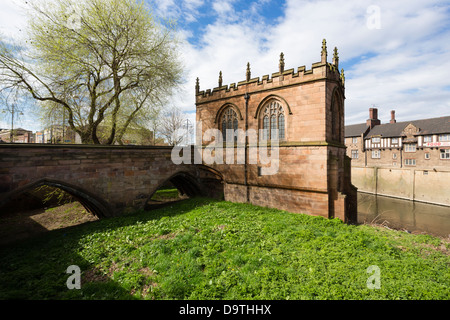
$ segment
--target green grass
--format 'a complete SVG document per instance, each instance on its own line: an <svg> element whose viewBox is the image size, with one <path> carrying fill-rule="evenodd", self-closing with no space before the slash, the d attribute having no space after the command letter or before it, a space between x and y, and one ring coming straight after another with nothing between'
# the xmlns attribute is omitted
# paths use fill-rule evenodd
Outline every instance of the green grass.
<svg viewBox="0 0 450 320"><path fill-rule="evenodd" d="M200 198L187 200L152 212L137 212L126 216L102 220L85 225L50 232L42 236L0 250L0 299L255 299L449 299L449 244L438 238L366 226L347 225L337 220L298 214L272 209ZM69 265L78 265L82 271L82 290L68 290L65 283L69 276L65 271ZM373 264L380 268L381 289L367 289L367 268Z"/></svg>
<svg viewBox="0 0 450 320"><path fill-rule="evenodd" d="M163 189L157 190L151 199L156 201L160 201L171 200L179 198L179 193L178 189L174 188L170 189Z"/></svg>

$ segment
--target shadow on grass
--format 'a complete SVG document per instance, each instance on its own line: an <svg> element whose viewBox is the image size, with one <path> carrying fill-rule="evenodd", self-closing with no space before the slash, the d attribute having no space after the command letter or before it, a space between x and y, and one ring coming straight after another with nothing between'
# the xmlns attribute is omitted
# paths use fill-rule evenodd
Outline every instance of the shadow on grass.
<svg viewBox="0 0 450 320"><path fill-rule="evenodd" d="M99 232L111 231L128 226L153 220L180 215L194 209L220 200L201 198L195 198L185 201L181 201L162 208L150 211L141 211L118 217L104 219L58 230L50 231L39 236L17 242L0 248L0 299L32 300L37 299L106 299L110 300L117 299L123 300L128 299L135 299L132 294L133 288L126 288L98 270L93 269L95 263L88 261L77 253L83 248L79 246L79 240L89 235ZM71 275L65 271L72 265L80 266L81 272L82 290L68 290L66 282Z"/></svg>

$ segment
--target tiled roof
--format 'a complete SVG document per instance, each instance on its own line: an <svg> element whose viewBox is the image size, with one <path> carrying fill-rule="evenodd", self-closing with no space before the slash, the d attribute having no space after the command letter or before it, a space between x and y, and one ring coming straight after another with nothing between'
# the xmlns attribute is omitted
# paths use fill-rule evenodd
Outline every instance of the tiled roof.
<svg viewBox="0 0 450 320"><path fill-rule="evenodd" d="M363 124L358 124L345 126L345 137L352 137L361 136L361 134L365 133L368 128L367 124L365 123L361 123Z"/></svg>
<svg viewBox="0 0 450 320"><path fill-rule="evenodd" d="M408 124L412 124L419 129L418 135L440 134L445 133L450 133L450 115L445 117L427 119L408 121L399 122L395 123L389 123L378 125L372 128L368 134L367 139L373 136L394 137L402 137L402 132Z"/></svg>

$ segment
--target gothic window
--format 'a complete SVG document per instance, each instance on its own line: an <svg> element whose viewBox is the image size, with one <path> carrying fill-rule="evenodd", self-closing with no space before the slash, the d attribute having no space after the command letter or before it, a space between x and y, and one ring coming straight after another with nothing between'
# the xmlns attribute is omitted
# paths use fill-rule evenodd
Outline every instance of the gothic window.
<svg viewBox="0 0 450 320"><path fill-rule="evenodd" d="M262 136L263 140L271 139L272 140L276 139L281 140L285 140L285 121L284 110L280 103L276 101L270 101L264 108L262 114L262 130L263 128ZM277 134L277 129L278 131L278 137Z"/></svg>
<svg viewBox="0 0 450 320"><path fill-rule="evenodd" d="M338 94L334 94L333 97L331 105L331 134L332 140L341 142L340 141L342 140L341 135L342 129L341 125L342 113L341 106Z"/></svg>
<svg viewBox="0 0 450 320"><path fill-rule="evenodd" d="M237 136L236 131L238 128L238 122L237 113L231 108L227 108L224 112L222 116L222 130L223 140L226 141L227 139L227 130L231 130L232 132L229 132L228 135L232 134L233 137L234 135L234 139L235 143L237 140Z"/></svg>

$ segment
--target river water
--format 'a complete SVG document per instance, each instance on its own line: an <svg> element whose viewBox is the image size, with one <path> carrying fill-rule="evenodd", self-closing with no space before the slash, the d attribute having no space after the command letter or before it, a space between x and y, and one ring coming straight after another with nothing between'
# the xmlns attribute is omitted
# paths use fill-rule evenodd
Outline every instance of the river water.
<svg viewBox="0 0 450 320"><path fill-rule="evenodd" d="M358 223L373 223L382 224L390 228L404 230L413 233L423 233L446 238L450 237L450 207L436 205L413 201L394 198L358 192Z"/></svg>

